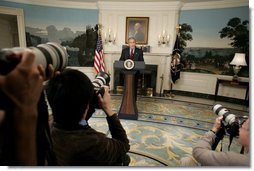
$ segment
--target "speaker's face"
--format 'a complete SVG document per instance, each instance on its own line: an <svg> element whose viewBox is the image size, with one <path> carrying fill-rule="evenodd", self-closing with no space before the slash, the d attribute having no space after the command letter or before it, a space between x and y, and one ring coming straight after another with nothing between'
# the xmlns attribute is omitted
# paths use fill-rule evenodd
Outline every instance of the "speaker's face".
<svg viewBox="0 0 254 171"><path fill-rule="evenodd" d="M128 42L129 47L131 48L135 48L136 44L136 43L135 39L129 39Z"/></svg>

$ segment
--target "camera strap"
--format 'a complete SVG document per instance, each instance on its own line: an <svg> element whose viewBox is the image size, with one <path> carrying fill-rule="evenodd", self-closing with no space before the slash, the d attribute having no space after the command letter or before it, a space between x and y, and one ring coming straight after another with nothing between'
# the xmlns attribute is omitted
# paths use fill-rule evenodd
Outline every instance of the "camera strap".
<svg viewBox="0 0 254 171"><path fill-rule="evenodd" d="M223 149L223 138L221 141L221 147L220 151L224 150Z"/></svg>
<svg viewBox="0 0 254 171"><path fill-rule="evenodd" d="M230 147L232 143L232 141L234 137L234 135L233 137L230 133L229 140L228 151L230 151Z"/></svg>
<svg viewBox="0 0 254 171"><path fill-rule="evenodd" d="M244 154L244 146L242 146L240 153L240 154Z"/></svg>
<svg viewBox="0 0 254 171"><path fill-rule="evenodd" d="M229 142L228 151L230 151L230 147L234 136L230 136L229 138ZM240 152L240 154L244 154L244 146L242 146Z"/></svg>

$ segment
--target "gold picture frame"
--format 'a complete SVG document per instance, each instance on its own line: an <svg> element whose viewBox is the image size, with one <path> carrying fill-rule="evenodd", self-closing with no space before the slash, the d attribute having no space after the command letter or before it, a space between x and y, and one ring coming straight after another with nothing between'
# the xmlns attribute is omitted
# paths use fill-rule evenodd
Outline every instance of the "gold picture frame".
<svg viewBox="0 0 254 171"><path fill-rule="evenodd" d="M149 21L149 17L126 17L126 30L125 39L125 43L128 44L128 38L133 37L136 39L136 44L148 44L148 39Z"/></svg>

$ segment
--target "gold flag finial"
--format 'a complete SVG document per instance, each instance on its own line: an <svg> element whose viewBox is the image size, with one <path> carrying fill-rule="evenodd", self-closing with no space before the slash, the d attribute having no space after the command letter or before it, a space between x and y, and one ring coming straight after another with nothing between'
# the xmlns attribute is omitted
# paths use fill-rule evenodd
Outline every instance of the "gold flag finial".
<svg viewBox="0 0 254 171"><path fill-rule="evenodd" d="M179 36L180 36L180 32L181 28L182 28L180 24L179 23L176 27L176 31L178 35Z"/></svg>
<svg viewBox="0 0 254 171"><path fill-rule="evenodd" d="M177 25L176 28L178 30L182 29L181 28L181 25Z"/></svg>

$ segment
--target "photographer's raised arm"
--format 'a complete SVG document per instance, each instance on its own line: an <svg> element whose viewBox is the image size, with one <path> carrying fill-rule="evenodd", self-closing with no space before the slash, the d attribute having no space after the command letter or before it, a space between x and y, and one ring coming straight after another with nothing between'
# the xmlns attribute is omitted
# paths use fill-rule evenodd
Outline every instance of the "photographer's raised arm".
<svg viewBox="0 0 254 171"><path fill-rule="evenodd" d="M120 157L124 156L129 150L130 148L129 141L127 137L126 132L122 126L118 117L116 113L113 112L110 105L110 100L111 102L109 91L107 87L106 86L105 91L103 98L100 96L99 95L99 100L101 104L102 108L107 115L107 120L110 132L111 132L112 138L106 138L105 143L106 141L108 142L106 146L103 148L105 151L105 160L106 160L111 163L112 163L116 162L119 158ZM112 155L107 155L110 154Z"/></svg>
<svg viewBox="0 0 254 171"><path fill-rule="evenodd" d="M37 165L36 154L36 132L37 110L37 106L43 87L43 82L45 75L43 67L39 65L34 65L34 54L30 52L25 52L16 56L21 56L21 60L14 70L4 76L0 75L0 88L3 93L12 101L14 107L13 111L10 115L11 121L10 119L11 125L10 136L13 136L10 139L14 141L14 148L13 161L11 161L10 165Z"/></svg>
<svg viewBox="0 0 254 171"><path fill-rule="evenodd" d="M220 127L220 123L223 117L218 117L215 121L213 128L204 135L197 143L194 147L192 152L193 156L201 165L206 166L247 166L248 164L248 156L240 154L233 152L227 152L229 151L223 152L213 151L212 148L213 143L215 142L216 134L219 131Z"/></svg>

